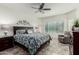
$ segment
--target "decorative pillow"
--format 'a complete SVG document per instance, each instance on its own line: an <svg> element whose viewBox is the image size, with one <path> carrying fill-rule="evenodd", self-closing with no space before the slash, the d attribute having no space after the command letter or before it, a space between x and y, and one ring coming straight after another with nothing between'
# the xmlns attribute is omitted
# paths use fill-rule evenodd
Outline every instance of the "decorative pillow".
<svg viewBox="0 0 79 59"><path fill-rule="evenodd" d="M26 32L26 30L18 30L17 29L16 34L25 34Z"/></svg>
<svg viewBox="0 0 79 59"><path fill-rule="evenodd" d="M27 30L28 33L33 33L33 30Z"/></svg>

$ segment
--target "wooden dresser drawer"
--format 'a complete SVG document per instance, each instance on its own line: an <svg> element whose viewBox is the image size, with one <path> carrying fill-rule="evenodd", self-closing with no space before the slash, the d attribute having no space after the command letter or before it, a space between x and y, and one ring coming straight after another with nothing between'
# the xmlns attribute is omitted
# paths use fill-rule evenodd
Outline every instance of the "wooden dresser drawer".
<svg viewBox="0 0 79 59"><path fill-rule="evenodd" d="M11 47L13 47L13 37L11 35L10 37L6 37L0 38L0 51L7 49Z"/></svg>

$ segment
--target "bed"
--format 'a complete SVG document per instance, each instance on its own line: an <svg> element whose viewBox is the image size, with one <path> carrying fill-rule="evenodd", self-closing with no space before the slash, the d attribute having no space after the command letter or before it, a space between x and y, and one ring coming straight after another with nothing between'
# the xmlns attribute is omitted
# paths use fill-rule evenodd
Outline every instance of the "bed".
<svg viewBox="0 0 79 59"><path fill-rule="evenodd" d="M33 55L36 54L39 50L41 50L42 46L44 46L47 43L50 42L51 39L50 35L47 34L45 33L44 35L43 33L36 33L36 32L33 32L33 33L27 33L27 30L33 30L33 27L14 27L14 39L15 39L15 42L19 43L20 45L24 46L25 48L27 48L28 51L29 52L29 54ZM26 30L26 31L23 32L22 30ZM21 31L20 30L21 30ZM22 32L21 31L22 31ZM21 33L20 32L21 32ZM26 32L26 33L25 33Z"/></svg>

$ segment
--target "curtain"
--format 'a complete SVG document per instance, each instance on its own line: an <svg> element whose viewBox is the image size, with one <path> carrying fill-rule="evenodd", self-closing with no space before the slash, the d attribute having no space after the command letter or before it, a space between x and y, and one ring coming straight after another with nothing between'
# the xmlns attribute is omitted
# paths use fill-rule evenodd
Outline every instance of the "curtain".
<svg viewBox="0 0 79 59"><path fill-rule="evenodd" d="M45 32L63 32L64 30L64 21L52 21L54 22L49 22L45 24Z"/></svg>

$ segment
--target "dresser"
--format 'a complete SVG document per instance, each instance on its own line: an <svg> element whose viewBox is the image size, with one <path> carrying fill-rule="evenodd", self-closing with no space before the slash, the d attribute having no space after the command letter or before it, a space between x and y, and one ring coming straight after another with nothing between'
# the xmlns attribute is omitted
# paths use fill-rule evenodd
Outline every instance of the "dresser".
<svg viewBox="0 0 79 59"><path fill-rule="evenodd" d="M79 32L73 32L73 39L74 37L73 46L73 54L75 55L79 55Z"/></svg>
<svg viewBox="0 0 79 59"><path fill-rule="evenodd" d="M0 51L13 47L14 40L13 42L13 36L7 36L5 37L0 37Z"/></svg>

